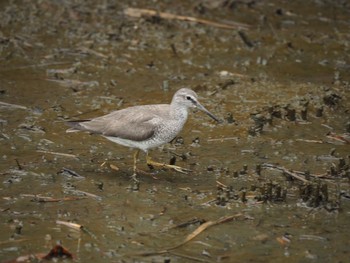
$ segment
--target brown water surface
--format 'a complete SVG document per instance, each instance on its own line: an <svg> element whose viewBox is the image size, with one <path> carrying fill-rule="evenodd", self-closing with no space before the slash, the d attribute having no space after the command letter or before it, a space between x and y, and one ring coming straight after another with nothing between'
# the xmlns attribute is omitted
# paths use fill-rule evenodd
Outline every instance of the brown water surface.
<svg viewBox="0 0 350 263"><path fill-rule="evenodd" d="M349 200L350 108L349 84L350 52L350 7L347 1L321 1L132 1L25 1L1 1L0 6L0 225L0 262L6 262L21 256L48 252L58 241L72 253L76 262L302 262L347 262L349 258L350 210ZM145 155L140 155L139 168L148 173L139 173L140 186L136 192L131 180L133 151L100 138L83 133L66 134L65 120L90 118L133 105L170 102L174 92L181 87L190 87L197 92L203 105L226 121L218 125L201 112L193 112L182 133L183 145L177 140L151 152L154 159L167 162L175 156L176 164L192 170L188 175L164 170L150 170L145 164ZM248 24L249 28L222 29L212 25L153 17L132 18L123 13L129 7L150 9L227 24L237 22ZM205 230L187 243L181 244L201 223L237 214L243 214L231 222L219 223ZM60 221L76 223L84 227L76 229L60 224Z"/></svg>

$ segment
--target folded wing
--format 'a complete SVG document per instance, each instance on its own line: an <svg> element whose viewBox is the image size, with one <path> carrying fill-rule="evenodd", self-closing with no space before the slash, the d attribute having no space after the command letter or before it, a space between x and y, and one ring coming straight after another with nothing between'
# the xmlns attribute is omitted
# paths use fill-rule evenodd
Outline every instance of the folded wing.
<svg viewBox="0 0 350 263"><path fill-rule="evenodd" d="M113 137L136 141L141 141L149 139L154 135L156 126L159 119L157 113L161 112L166 114L167 111L160 111L155 108L168 106L166 105L152 105L152 107L146 106L136 106L112 112L106 115L89 120L69 121L67 123L71 128L67 130L67 132L86 131L95 134L99 134L104 136Z"/></svg>

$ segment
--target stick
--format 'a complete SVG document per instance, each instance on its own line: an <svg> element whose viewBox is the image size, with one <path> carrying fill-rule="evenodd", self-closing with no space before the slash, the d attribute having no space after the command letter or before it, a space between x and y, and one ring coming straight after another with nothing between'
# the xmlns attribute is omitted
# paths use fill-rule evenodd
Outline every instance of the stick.
<svg viewBox="0 0 350 263"><path fill-rule="evenodd" d="M79 190L70 190L71 193L80 194L82 194L86 196L94 198L98 200L102 200L102 197L99 196L91 193Z"/></svg>
<svg viewBox="0 0 350 263"><path fill-rule="evenodd" d="M30 201L37 202L53 202L70 201L74 201L84 199L86 199L86 197L73 197L55 198L49 197L37 195L29 194L21 194L21 196L26 197L32 197L34 198Z"/></svg>
<svg viewBox="0 0 350 263"><path fill-rule="evenodd" d="M2 241L1 240L0 245L4 245L7 244L5 245L12 243L17 243L27 241L29 240L27 238L23 238L21 239L11 239L6 241Z"/></svg>
<svg viewBox="0 0 350 263"><path fill-rule="evenodd" d="M253 43L250 41L244 32L240 31L238 31L238 34L244 43L247 47L252 48L254 47Z"/></svg>
<svg viewBox="0 0 350 263"><path fill-rule="evenodd" d="M78 158L76 155L63 153L49 151L41 150L37 150L37 152L51 154L61 156L67 157Z"/></svg>
<svg viewBox="0 0 350 263"><path fill-rule="evenodd" d="M205 220L196 218L194 218L190 220L176 225L169 228L164 228L166 229L161 230L161 232L169 231L169 230L177 228L181 228L186 227L193 224L201 223L205 222Z"/></svg>
<svg viewBox="0 0 350 263"><path fill-rule="evenodd" d="M80 51L90 54L92 54L98 57L103 58L108 58L107 56L101 53L88 48L83 47L79 49L82 50Z"/></svg>
<svg viewBox="0 0 350 263"><path fill-rule="evenodd" d="M218 220L214 221L209 221L200 225L197 229L187 236L184 242L173 248L176 248L183 245L188 242L194 238L209 227L223 223L229 222L237 218L242 216L241 212L237 214L233 215L219 218Z"/></svg>
<svg viewBox="0 0 350 263"><path fill-rule="evenodd" d="M222 142L229 140L238 140L238 137L228 137L224 138L216 138L208 139L207 142L213 142L217 141Z"/></svg>
<svg viewBox="0 0 350 263"><path fill-rule="evenodd" d="M232 221L235 219L243 216L243 214L239 213L234 215L222 217L217 220L213 221L208 221L204 223L201 225L186 237L184 241L179 244L169 248L162 250L150 252L144 252L136 255L141 256L150 256L163 254L168 253L172 250L176 249L184 245L193 239L205 230L212 226Z"/></svg>
<svg viewBox="0 0 350 263"><path fill-rule="evenodd" d="M321 143L319 144L325 143L321 140L316 140L302 139L296 139L296 141L306 142L311 143Z"/></svg>
<svg viewBox="0 0 350 263"><path fill-rule="evenodd" d="M26 110L28 108L25 106L14 104L4 102L0 102L0 107L6 107L11 108L22 109Z"/></svg>
<svg viewBox="0 0 350 263"><path fill-rule="evenodd" d="M283 172L297 179L307 183L308 182L310 181L300 176L295 173L292 172L281 166L276 166L272 164L265 163L261 165L263 166L262 167L268 168L271 169L275 169Z"/></svg>
<svg viewBox="0 0 350 263"><path fill-rule="evenodd" d="M287 174L305 182L309 182L308 180L300 176L305 176L305 172L299 171L290 171L283 167L272 165L274 164L269 164L267 163L262 165L263 166L270 169L274 169L287 173ZM334 180L335 178L330 176L326 173L322 174L310 174L311 177L320 178L327 180ZM338 160L339 158L335 159Z"/></svg>
<svg viewBox="0 0 350 263"><path fill-rule="evenodd" d="M215 199L212 199L206 202L201 204L202 206L207 205L208 205L217 201L216 197Z"/></svg>
<svg viewBox="0 0 350 263"><path fill-rule="evenodd" d="M350 139L346 138L347 137L343 135L330 132L326 137L330 139L332 139L339 142L343 144L350 144Z"/></svg>
<svg viewBox="0 0 350 263"><path fill-rule="evenodd" d="M97 240L97 236L90 231L85 227L84 226L79 224L66 221L56 220L56 224L64 225L75 230L81 231L89 235L96 240Z"/></svg>
<svg viewBox="0 0 350 263"><path fill-rule="evenodd" d="M217 184L218 185L222 187L227 188L227 185L224 184L217 180L216 182Z"/></svg>
<svg viewBox="0 0 350 263"><path fill-rule="evenodd" d="M56 224L64 225L70 228L77 230L81 230L83 227L82 225L66 221L56 220Z"/></svg>
<svg viewBox="0 0 350 263"><path fill-rule="evenodd" d="M34 64L23 66L16 67L12 68L7 68L7 70L23 69L30 68L41 67L45 67L55 65L62 65L71 64L71 62L54 62L52 63L46 63L38 64Z"/></svg>
<svg viewBox="0 0 350 263"><path fill-rule="evenodd" d="M169 13L163 12L159 12L154 10L148 9L130 8L126 8L123 13L129 16L139 18L143 16L157 16L164 19L186 21L199 23L208 25L220 28L229 29L235 29L239 28L243 30L247 30L251 27L250 26L246 24L235 22L231 22L231 24L225 24L197 18L193 17L186 16L176 15Z"/></svg>
<svg viewBox="0 0 350 263"><path fill-rule="evenodd" d="M87 86L89 87L98 86L98 82L96 81L91 81L83 82L78 80L68 79L61 80L57 79L47 79L45 80L55 82L58 84L64 87L68 87L67 88L73 87L78 88Z"/></svg>
<svg viewBox="0 0 350 263"><path fill-rule="evenodd" d="M84 179L85 177L70 169L63 167L61 171L57 173L67 173L69 175L78 179Z"/></svg>

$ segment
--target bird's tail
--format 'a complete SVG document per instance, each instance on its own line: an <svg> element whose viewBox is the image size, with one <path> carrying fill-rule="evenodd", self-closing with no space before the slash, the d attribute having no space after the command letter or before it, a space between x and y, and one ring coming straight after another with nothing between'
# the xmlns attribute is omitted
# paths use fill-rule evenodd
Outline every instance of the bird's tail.
<svg viewBox="0 0 350 263"><path fill-rule="evenodd" d="M67 129L66 131L67 133L74 132L82 131L86 131L86 128L80 124L88 121L91 121L89 120L78 120L76 121L68 121L64 123L72 128Z"/></svg>

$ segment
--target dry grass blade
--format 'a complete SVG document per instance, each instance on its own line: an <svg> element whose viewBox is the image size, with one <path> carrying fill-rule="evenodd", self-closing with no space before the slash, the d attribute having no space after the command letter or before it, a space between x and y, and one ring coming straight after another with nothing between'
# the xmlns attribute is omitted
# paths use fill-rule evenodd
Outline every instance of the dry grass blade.
<svg viewBox="0 0 350 263"><path fill-rule="evenodd" d="M56 152L41 150L37 150L37 152L42 153L56 155L65 157L78 158L76 155L64 153Z"/></svg>
<svg viewBox="0 0 350 263"><path fill-rule="evenodd" d="M201 225L190 234L188 235L184 241L179 245L182 245L188 242L197 236L206 229L209 228L209 227L214 225L216 223L213 221L210 221L206 222Z"/></svg>
<svg viewBox="0 0 350 263"><path fill-rule="evenodd" d="M82 232L87 234L96 240L97 240L97 236L85 227L84 226L79 224L66 221L56 220L56 224L63 225L64 225L76 231L82 231Z"/></svg>
<svg viewBox="0 0 350 263"><path fill-rule="evenodd" d="M333 140L335 142L342 144L350 144L350 138L349 134L338 134L330 132L330 133L327 134L327 138Z"/></svg>
<svg viewBox="0 0 350 263"><path fill-rule="evenodd" d="M76 230L80 230L84 227L83 226L78 224L66 221L56 220L56 224L64 225L72 229Z"/></svg>
<svg viewBox="0 0 350 263"><path fill-rule="evenodd" d="M163 254L168 253L171 251L184 245L193 239L201 233L210 227L216 225L232 221L233 220L243 216L243 214L239 213L234 215L222 217L217 220L213 221L208 221L204 223L201 225L186 237L184 241L177 245L169 248L157 251L145 252L143 252L136 255L138 256L150 256Z"/></svg>
<svg viewBox="0 0 350 263"><path fill-rule="evenodd" d="M18 109L22 109L26 110L28 108L25 106L14 104L4 102L0 102L0 107L13 108Z"/></svg>
<svg viewBox="0 0 350 263"><path fill-rule="evenodd" d="M97 200L102 200L102 197L88 192L79 190L70 190L71 193L74 194L87 196L93 198Z"/></svg>
<svg viewBox="0 0 350 263"><path fill-rule="evenodd" d="M37 202L42 202L40 203L49 202L55 202L70 201L74 201L79 200L86 199L86 197L76 197L72 196L60 198L56 198L44 196L39 195L27 194L21 194L21 196L26 197L30 197L34 198L30 201Z"/></svg>
<svg viewBox="0 0 350 263"><path fill-rule="evenodd" d="M232 21L228 24L229 23L220 23L198 18L187 16L177 15L169 13L163 12L159 12L155 10L148 9L130 8L126 8L124 11L125 14L132 17L153 16L157 16L163 19L176 20L186 21L199 23L208 25L220 28L229 29L240 29L247 30L251 27L249 25Z"/></svg>
<svg viewBox="0 0 350 263"><path fill-rule="evenodd" d="M281 166L277 166L272 164L266 163L265 162L262 166L262 167L270 169L278 170L286 174L306 183L310 181L301 176Z"/></svg>
<svg viewBox="0 0 350 263"><path fill-rule="evenodd" d="M182 245L188 242L197 236L201 233L208 228L212 226L231 221L237 218L242 216L241 212L237 214L233 215L219 218L218 220L214 221L210 221L206 222L201 225L195 230L190 234L188 235L184 241L184 242L177 246L182 246Z"/></svg>

